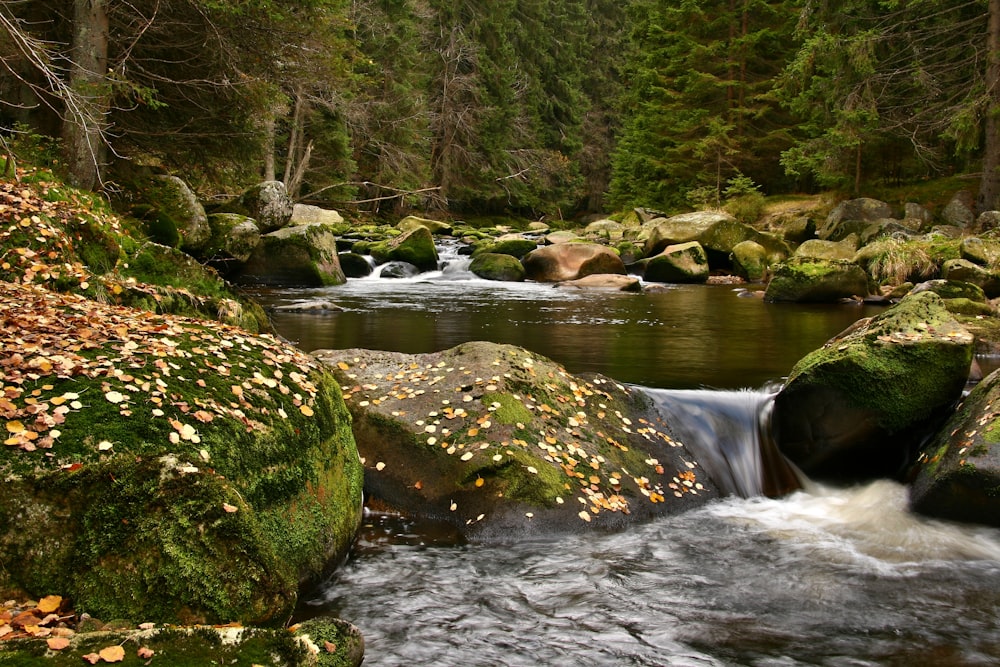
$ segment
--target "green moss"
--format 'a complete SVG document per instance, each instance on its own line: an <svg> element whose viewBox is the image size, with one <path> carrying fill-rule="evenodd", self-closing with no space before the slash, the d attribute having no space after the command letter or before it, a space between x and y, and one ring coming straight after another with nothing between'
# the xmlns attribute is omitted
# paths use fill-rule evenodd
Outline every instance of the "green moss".
<svg viewBox="0 0 1000 667"><path fill-rule="evenodd" d="M510 425L520 423L528 423L532 421L533 417L532 413L525 407L521 400L514 397L513 395L504 393L494 395L483 398L483 403L488 405L494 402L499 403L500 407L493 413L496 420L500 423Z"/></svg>

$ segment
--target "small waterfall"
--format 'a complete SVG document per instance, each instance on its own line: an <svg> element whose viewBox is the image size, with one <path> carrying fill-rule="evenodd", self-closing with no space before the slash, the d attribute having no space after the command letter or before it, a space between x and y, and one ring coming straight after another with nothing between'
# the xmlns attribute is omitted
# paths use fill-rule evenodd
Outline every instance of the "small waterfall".
<svg viewBox="0 0 1000 667"><path fill-rule="evenodd" d="M687 446L724 493L744 497L783 495L802 486L792 466L778 451L769 434L769 420L774 393L763 391L667 390L642 388L654 402L677 438Z"/></svg>
<svg viewBox="0 0 1000 667"><path fill-rule="evenodd" d="M468 269L471 262L470 256L461 252L466 246L458 242L452 241L438 241L436 248L439 260L438 264L441 274L441 278L456 280L471 279L475 277Z"/></svg>

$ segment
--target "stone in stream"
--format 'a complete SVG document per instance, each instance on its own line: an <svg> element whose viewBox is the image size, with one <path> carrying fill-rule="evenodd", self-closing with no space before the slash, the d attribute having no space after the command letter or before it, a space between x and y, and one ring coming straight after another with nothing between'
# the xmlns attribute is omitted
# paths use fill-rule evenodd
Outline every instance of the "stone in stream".
<svg viewBox="0 0 1000 667"><path fill-rule="evenodd" d="M775 400L772 421L775 437L781 451L808 475L826 478L863 479L886 475L898 476L911 461L920 437L947 415L965 387L973 354L973 336L952 317L941 298L931 291L908 296L878 317L862 320L798 362Z"/></svg>
<svg viewBox="0 0 1000 667"><path fill-rule="evenodd" d="M288 227L264 235L249 259L239 270L234 279L237 283L258 285L314 287L343 284L346 278L340 266L334 227L320 224Z"/></svg>
<svg viewBox="0 0 1000 667"><path fill-rule="evenodd" d="M510 345L474 342L433 354L412 355L359 349L318 351L313 354L335 371L354 419L354 434L364 461L366 496L372 504L412 515L451 523L467 536L483 540L504 540L527 534L582 530L595 527L619 528L636 521L693 508L718 495L717 487L682 443L673 439L647 395L600 376L588 379L573 376L551 360Z"/></svg>
<svg viewBox="0 0 1000 667"><path fill-rule="evenodd" d="M695 283L705 283L709 277L709 264L707 255L703 247L697 242L693 241L665 247L658 255L642 260L636 264L644 267L643 276L645 280L653 282L686 284Z"/></svg>
<svg viewBox="0 0 1000 667"><path fill-rule="evenodd" d="M1000 371L995 371L973 389L947 424L923 449L918 461L914 480L910 489L911 504L914 510L926 515L958 521L981 523L1000 527L1000 442Z"/></svg>
<svg viewBox="0 0 1000 667"><path fill-rule="evenodd" d="M438 257L431 231L422 225L416 225L408 231L397 237L374 244L370 248L370 253L378 263L383 263L395 261L405 262L414 265L421 271L432 271L438 268Z"/></svg>
<svg viewBox="0 0 1000 667"><path fill-rule="evenodd" d="M501 281L520 282L525 279L525 269L520 260L509 254L488 252L475 255L469 266L469 271L478 277L488 280Z"/></svg>
<svg viewBox="0 0 1000 667"><path fill-rule="evenodd" d="M842 299L866 296L869 292L867 275L862 267L850 261L818 259L807 257L794 257L773 267L773 275L766 288L765 300L773 302L835 302Z"/></svg>
<svg viewBox="0 0 1000 667"><path fill-rule="evenodd" d="M543 246L529 253L522 261L528 279L540 282L559 282L578 279L591 274L626 274L625 265L617 253L612 249L602 245L590 243L561 243L555 245Z"/></svg>

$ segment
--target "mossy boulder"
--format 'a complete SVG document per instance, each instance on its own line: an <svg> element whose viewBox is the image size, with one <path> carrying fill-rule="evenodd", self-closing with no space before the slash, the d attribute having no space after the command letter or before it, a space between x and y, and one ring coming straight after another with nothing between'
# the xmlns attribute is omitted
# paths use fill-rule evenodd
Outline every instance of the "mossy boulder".
<svg viewBox="0 0 1000 667"><path fill-rule="evenodd" d="M926 515L957 521L981 523L1000 527L1000 372L994 372L977 385L962 402L958 409L948 422L923 449L917 463L915 477L910 490L911 504L914 510Z"/></svg>
<svg viewBox="0 0 1000 667"><path fill-rule="evenodd" d="M394 238L373 244L369 248L370 253L378 263L385 263L395 261L405 262L414 265L421 271L432 271L438 268L438 256L431 232L425 226L419 225Z"/></svg>
<svg viewBox="0 0 1000 667"><path fill-rule="evenodd" d="M510 254L502 253L483 253L475 256L469 266L469 270L478 277L488 280L520 282L524 280L526 272L520 260Z"/></svg>
<svg viewBox="0 0 1000 667"><path fill-rule="evenodd" d="M374 505L450 523L470 538L505 541L519 535L620 527L635 521L696 507L719 493L684 445L671 438L648 396L602 377L575 378L551 360L513 346L488 343L468 343L436 354L410 355L357 349L320 351L313 353L332 368L344 387L348 405L354 417L355 438L365 462L366 496Z"/></svg>
<svg viewBox="0 0 1000 667"><path fill-rule="evenodd" d="M452 233L454 227L449 223L413 216L407 216L400 221L396 226L402 232L408 232L420 227L427 229L433 235L448 235Z"/></svg>
<svg viewBox="0 0 1000 667"><path fill-rule="evenodd" d="M644 267L643 274L644 279L651 282L672 283L705 283L709 276L709 260L703 247L698 242L689 242L666 247L656 256L640 261L639 265Z"/></svg>
<svg viewBox="0 0 1000 667"><path fill-rule="evenodd" d="M590 243L563 243L536 248L522 259L528 279L540 282L560 282L577 279L592 274L626 274L625 264L614 250L603 245Z"/></svg>
<svg viewBox="0 0 1000 667"><path fill-rule="evenodd" d="M921 435L951 409L965 386L972 360L974 339L950 314L941 298L929 291L909 296L877 317L861 321L797 363L775 400L772 422L779 449L809 476L857 479L900 474L909 462Z"/></svg>
<svg viewBox="0 0 1000 667"><path fill-rule="evenodd" d="M211 238L200 256L214 266L228 274L247 261L261 242L261 233L256 223L252 218L234 213L216 213L208 216L208 221L211 232Z"/></svg>
<svg viewBox="0 0 1000 667"><path fill-rule="evenodd" d="M176 245L188 252L196 253L203 249L210 240L211 232L204 208L188 185L179 177L167 175L157 175L152 178L146 191L142 193L143 198L155 209L146 216L155 230L176 230L176 243L167 243L171 245ZM170 232L157 231L157 235L165 233L169 236Z"/></svg>
<svg viewBox="0 0 1000 667"><path fill-rule="evenodd" d="M22 638L0 642L0 664L22 667L72 667L95 662L92 656L113 647L122 647L124 656L119 661L123 666L157 664L184 667L221 664L242 665L268 665L272 667L356 667L362 663L364 655L364 642L359 630L345 621L321 616L290 629L249 627L155 627L148 629L121 628L111 624L99 630L69 633L68 646L52 651L46 638Z"/></svg>
<svg viewBox="0 0 1000 667"><path fill-rule="evenodd" d="M867 295L869 291L867 275L863 268L852 262L840 260L825 260L806 257L793 257L772 267L773 274L765 292L765 300L773 302L833 302L841 299Z"/></svg>
<svg viewBox="0 0 1000 667"><path fill-rule="evenodd" d="M234 276L235 281L244 284L311 287L344 284L346 278L339 262L334 228L326 225L306 225L293 227L286 227L262 236L261 241L249 259Z"/></svg>
<svg viewBox="0 0 1000 667"><path fill-rule="evenodd" d="M337 382L317 361L276 340L217 323L152 314L0 282L0 344L10 352L0 370L0 407L9 440L0 455L4 492L0 497L0 589L23 591L28 597L54 594L73 599L76 609L98 617L160 622L283 622L294 603L300 581L318 576L347 550L360 520L361 471L346 408Z"/></svg>
<svg viewBox="0 0 1000 667"><path fill-rule="evenodd" d="M338 211L330 209L325 209L317 206L304 204L294 204L292 215L287 224L293 226L316 224L333 225L342 227L345 231L348 228L343 217Z"/></svg>

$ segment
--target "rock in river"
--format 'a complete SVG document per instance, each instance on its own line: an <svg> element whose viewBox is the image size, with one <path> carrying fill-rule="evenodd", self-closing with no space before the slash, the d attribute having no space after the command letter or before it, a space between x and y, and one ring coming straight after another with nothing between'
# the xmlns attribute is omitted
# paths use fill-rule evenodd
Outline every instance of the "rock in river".
<svg viewBox="0 0 1000 667"><path fill-rule="evenodd" d="M333 368L345 390L346 402L354 418L354 434L364 461L366 497L372 502L409 515L443 520L476 539L503 540L526 534L579 530L595 527L616 528L638 520L691 508L719 495L716 487L684 445L672 438L647 395L602 377L576 378L550 360L514 346L475 342L433 354L412 355L355 349L318 351L313 354Z"/></svg>

